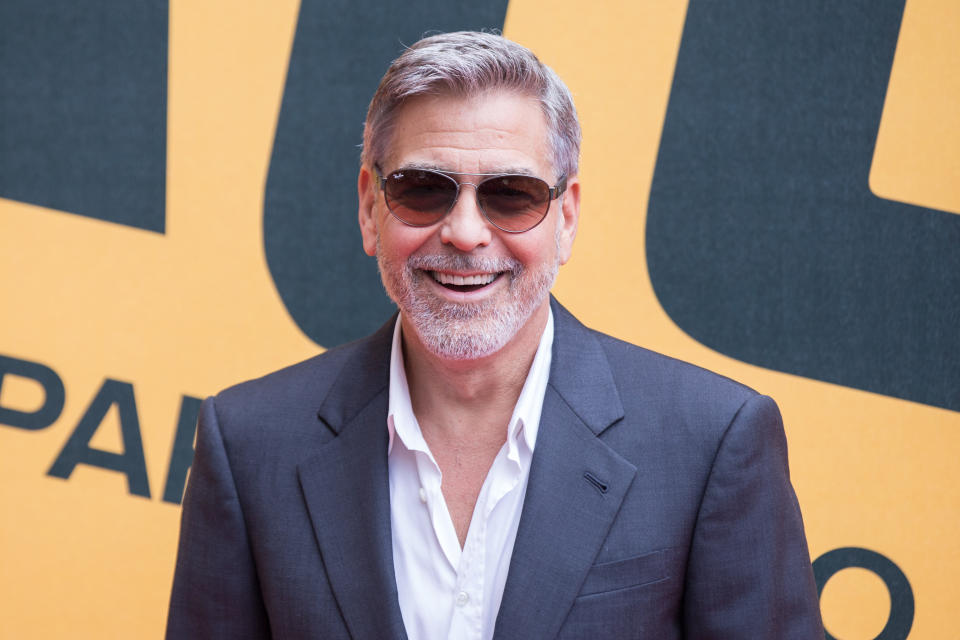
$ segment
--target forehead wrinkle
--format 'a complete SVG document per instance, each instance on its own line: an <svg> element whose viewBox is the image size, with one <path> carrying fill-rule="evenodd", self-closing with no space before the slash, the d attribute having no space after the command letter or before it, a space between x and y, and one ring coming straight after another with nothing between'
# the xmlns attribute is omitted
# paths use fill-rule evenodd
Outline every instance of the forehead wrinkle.
<svg viewBox="0 0 960 640"><path fill-rule="evenodd" d="M506 136L515 135L516 131L510 128L505 128L489 125L485 126L478 126L475 128L465 127L467 128L450 128L438 127L430 133L437 133L463 135L474 135L491 134L501 138Z"/></svg>
<svg viewBox="0 0 960 640"><path fill-rule="evenodd" d="M432 131L422 131L408 139L404 146L415 149L441 149L459 151L477 152L481 151L485 152L516 151L520 149L514 145L526 142L517 132L506 129L482 129L484 130ZM549 145L547 140L533 141L537 148L537 155L542 155L549 152Z"/></svg>

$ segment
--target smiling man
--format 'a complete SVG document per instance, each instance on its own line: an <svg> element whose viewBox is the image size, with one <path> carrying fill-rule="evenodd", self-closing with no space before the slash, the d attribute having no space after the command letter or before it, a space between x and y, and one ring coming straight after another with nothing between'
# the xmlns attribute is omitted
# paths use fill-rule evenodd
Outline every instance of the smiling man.
<svg viewBox="0 0 960 640"><path fill-rule="evenodd" d="M400 311L376 334L271 375L227 390L203 404L184 512L168 629L169 638L658 638L823 638L823 629L798 505L789 481L784 431L774 402L735 382L587 329L548 295L558 269L570 258L580 210L578 167L580 130L569 91L530 51L495 34L464 32L427 37L406 50L388 69L368 109L358 187L362 248L377 259L383 284Z"/></svg>

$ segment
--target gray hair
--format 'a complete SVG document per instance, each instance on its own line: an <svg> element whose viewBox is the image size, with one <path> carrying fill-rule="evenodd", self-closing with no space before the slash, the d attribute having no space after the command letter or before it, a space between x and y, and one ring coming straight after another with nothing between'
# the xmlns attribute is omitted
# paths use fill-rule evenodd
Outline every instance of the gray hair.
<svg viewBox="0 0 960 640"><path fill-rule="evenodd" d="M373 166L382 160L386 152L396 115L406 100L419 96L449 94L464 96L474 96L491 89L508 89L538 99L548 127L554 169L562 176L574 176L578 170L581 131L570 91L556 73L542 62L527 48L494 33L462 31L425 37L405 50L391 65L381 80L368 109L364 130L362 162L368 166Z"/></svg>

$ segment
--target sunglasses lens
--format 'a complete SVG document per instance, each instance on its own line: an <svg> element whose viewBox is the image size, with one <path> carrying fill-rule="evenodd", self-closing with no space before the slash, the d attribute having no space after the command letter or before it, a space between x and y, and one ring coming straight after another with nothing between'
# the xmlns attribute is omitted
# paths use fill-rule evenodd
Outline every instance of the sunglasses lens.
<svg viewBox="0 0 960 640"><path fill-rule="evenodd" d="M551 194L549 185L539 178L523 175L503 175L489 178L476 184L476 196L483 211L489 221L501 229L510 232L524 232L536 226L545 218L550 206ZM453 206L457 197L458 183L448 175L430 170L402 169L385 177L384 187L387 206L395 216L407 224L415 226L429 226L441 220Z"/></svg>
<svg viewBox="0 0 960 640"><path fill-rule="evenodd" d="M385 180L385 193L387 205L393 214L409 225L426 226L439 221L448 211L456 198L457 184L452 178L436 172L424 170L404 170L390 174Z"/></svg>
<svg viewBox="0 0 960 640"><path fill-rule="evenodd" d="M520 232L531 229L541 222L549 209L550 191L548 184L535 177L519 175L505 175L486 180L477 187L477 195L481 206L492 223L505 231Z"/></svg>

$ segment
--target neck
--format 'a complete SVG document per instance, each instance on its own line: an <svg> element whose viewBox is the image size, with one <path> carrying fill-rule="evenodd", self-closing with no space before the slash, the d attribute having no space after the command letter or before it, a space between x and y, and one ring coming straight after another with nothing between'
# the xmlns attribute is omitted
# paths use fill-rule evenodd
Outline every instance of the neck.
<svg viewBox="0 0 960 640"><path fill-rule="evenodd" d="M549 313L549 301L545 300L515 336L497 352L481 358L465 360L452 360L440 357L430 351L421 343L414 330L404 322L402 328L404 363L414 412L427 439L492 441L505 438L507 423L519 397L536 353Z"/></svg>

